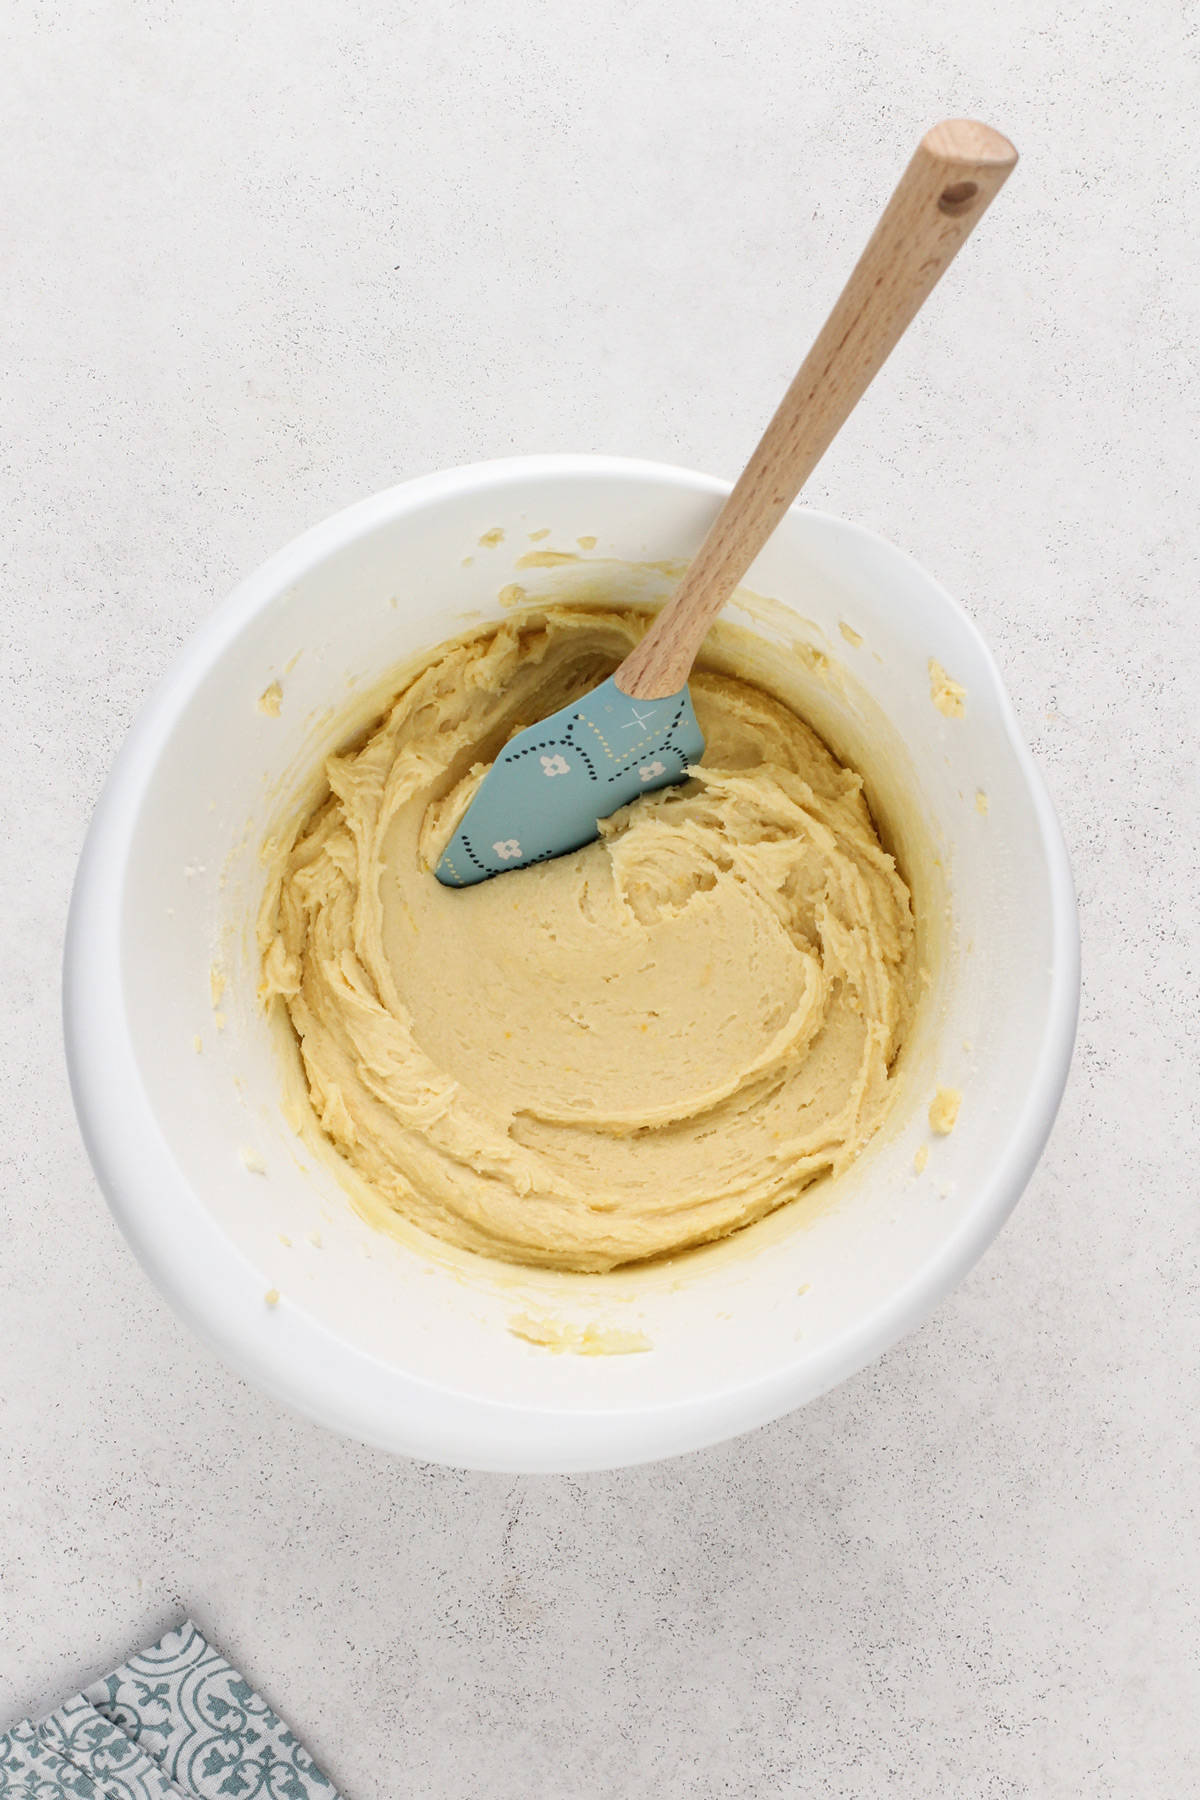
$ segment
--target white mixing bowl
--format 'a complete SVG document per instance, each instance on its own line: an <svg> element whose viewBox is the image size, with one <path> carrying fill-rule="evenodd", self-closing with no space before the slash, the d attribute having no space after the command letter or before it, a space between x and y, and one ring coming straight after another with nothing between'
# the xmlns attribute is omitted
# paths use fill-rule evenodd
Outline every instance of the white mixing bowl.
<svg viewBox="0 0 1200 1800"><path fill-rule="evenodd" d="M1058 825L986 646L957 605L910 559L865 530L802 508L788 514L746 583L775 602L748 619L768 641L800 637L817 650L813 719L841 752L866 760L870 795L925 907L930 985L885 1128L850 1174L728 1243L661 1267L591 1278L513 1270L372 1230L355 1212L333 1168L285 1120L278 1048L255 1000L254 916L263 889L262 844L331 748L348 705L398 663L502 609L496 594L515 579L536 595L580 577L580 566L514 573L532 531L550 528L539 548L598 540L583 556L632 563L691 555L727 489L721 482L673 468L609 458L546 456L493 463L420 478L353 507L301 537L247 580L196 635L135 723L98 806L77 874L65 959L65 1033L76 1108L99 1179L125 1235L171 1304L238 1370L310 1418L398 1453L480 1468L535 1472L610 1467L700 1447L786 1413L860 1368L923 1319L980 1255L1020 1195L1048 1135L1068 1072L1078 997L1078 932L1071 877ZM930 1137L926 1111L938 1085L962 1091L961 1118L950 1137ZM931 657L967 690L965 718L946 717L930 700ZM641 1353L582 1355L561 1347L590 1328L606 1343L648 1342ZM665 592L670 573L607 571L629 594ZM276 679L283 690L278 717L257 702Z"/></svg>

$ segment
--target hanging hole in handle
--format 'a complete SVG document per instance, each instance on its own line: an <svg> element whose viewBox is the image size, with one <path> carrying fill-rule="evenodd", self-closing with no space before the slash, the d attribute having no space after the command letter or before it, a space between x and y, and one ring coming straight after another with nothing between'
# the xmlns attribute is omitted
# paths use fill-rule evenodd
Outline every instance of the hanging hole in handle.
<svg viewBox="0 0 1200 1800"><path fill-rule="evenodd" d="M964 212L978 194L978 185L975 181L964 180L948 186L942 193L938 202L939 211L950 216L955 216Z"/></svg>

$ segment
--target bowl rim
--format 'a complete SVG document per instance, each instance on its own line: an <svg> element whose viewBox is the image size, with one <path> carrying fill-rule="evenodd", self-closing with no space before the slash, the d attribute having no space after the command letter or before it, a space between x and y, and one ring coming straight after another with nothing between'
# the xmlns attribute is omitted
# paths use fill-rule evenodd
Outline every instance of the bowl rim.
<svg viewBox="0 0 1200 1800"><path fill-rule="evenodd" d="M970 634L992 684L1003 728L1029 793L1049 878L1052 950L1045 1028L1005 1153L982 1182L957 1228L902 1286L818 1352L798 1350L796 1362L696 1396L641 1407L575 1408L485 1400L393 1367L354 1347L300 1309L246 1307L245 1292L261 1292L261 1277L208 1210L174 1161L145 1091L126 1015L121 970L121 931L128 857L144 799L164 747L196 687L242 630L307 570L379 525L467 491L487 493L541 478L620 479L720 498L732 484L676 465L606 455L543 454L490 460L418 476L350 505L300 534L243 579L189 639L135 717L94 810L73 883L63 955L63 1021L68 1076L81 1131L101 1189L128 1243L168 1302L226 1364L302 1416L387 1451L461 1467L512 1472L572 1472L630 1465L706 1447L785 1414L862 1369L928 1316L991 1243L1023 1192L1050 1134L1067 1080L1077 1024L1080 970L1078 913L1067 851L1055 811L988 646L963 608L913 557L863 525L805 506L794 509L825 528L864 540L914 571Z"/></svg>

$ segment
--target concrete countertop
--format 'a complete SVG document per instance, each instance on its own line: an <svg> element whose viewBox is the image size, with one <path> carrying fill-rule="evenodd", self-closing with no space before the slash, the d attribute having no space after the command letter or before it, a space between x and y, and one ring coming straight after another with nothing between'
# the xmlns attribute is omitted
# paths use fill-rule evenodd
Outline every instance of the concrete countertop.
<svg viewBox="0 0 1200 1800"><path fill-rule="evenodd" d="M818 16L802 5L449 0L408 11L370 0L215 0L206 7L52 0L12 9L0 82L6 126L3 426L5 765L11 777L3 883L0 1295L0 1727L57 1701L189 1611L298 1729L350 1800L645 1796L1172 1796L1200 1792L1196 1518L1197 874L1196 241L1189 189L1200 146L1200 82L1182 5L848 3ZM1085 988L1076 1065L1048 1155L998 1244L930 1322L874 1366L801 1413L725 1447L654 1467L582 1478L510 1479L395 1462L295 1420L221 1368L159 1302L110 1222L77 1135L62 1068L57 985L64 907L87 818L130 718L182 642L239 576L308 524L411 473L517 451L594 449L735 473L826 310L917 136L938 116L967 113L998 124L1022 149L1022 166L810 487L812 503L869 523L916 556L966 604L994 648L1063 819L1080 889Z"/></svg>

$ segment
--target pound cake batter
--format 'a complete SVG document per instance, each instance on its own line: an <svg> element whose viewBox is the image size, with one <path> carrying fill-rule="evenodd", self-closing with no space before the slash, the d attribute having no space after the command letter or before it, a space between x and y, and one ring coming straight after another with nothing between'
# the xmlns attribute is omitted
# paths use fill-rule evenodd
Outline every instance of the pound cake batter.
<svg viewBox="0 0 1200 1800"><path fill-rule="evenodd" d="M329 760L327 793L299 825L276 866L262 914L263 992L268 1005L285 1008L300 1049L309 1102L320 1132L365 1182L379 1223L399 1216L460 1247L513 1262L598 1272L730 1234L849 1164L881 1123L915 997L914 931L909 891L875 830L860 780L785 703L735 676L697 669L690 686L708 750L690 782L643 797L606 823L602 839L571 855L462 890L442 888L430 869L484 768L511 734L589 690L610 674L644 629L644 617L592 608L550 608L443 645L408 675L385 714L354 748Z"/></svg>

